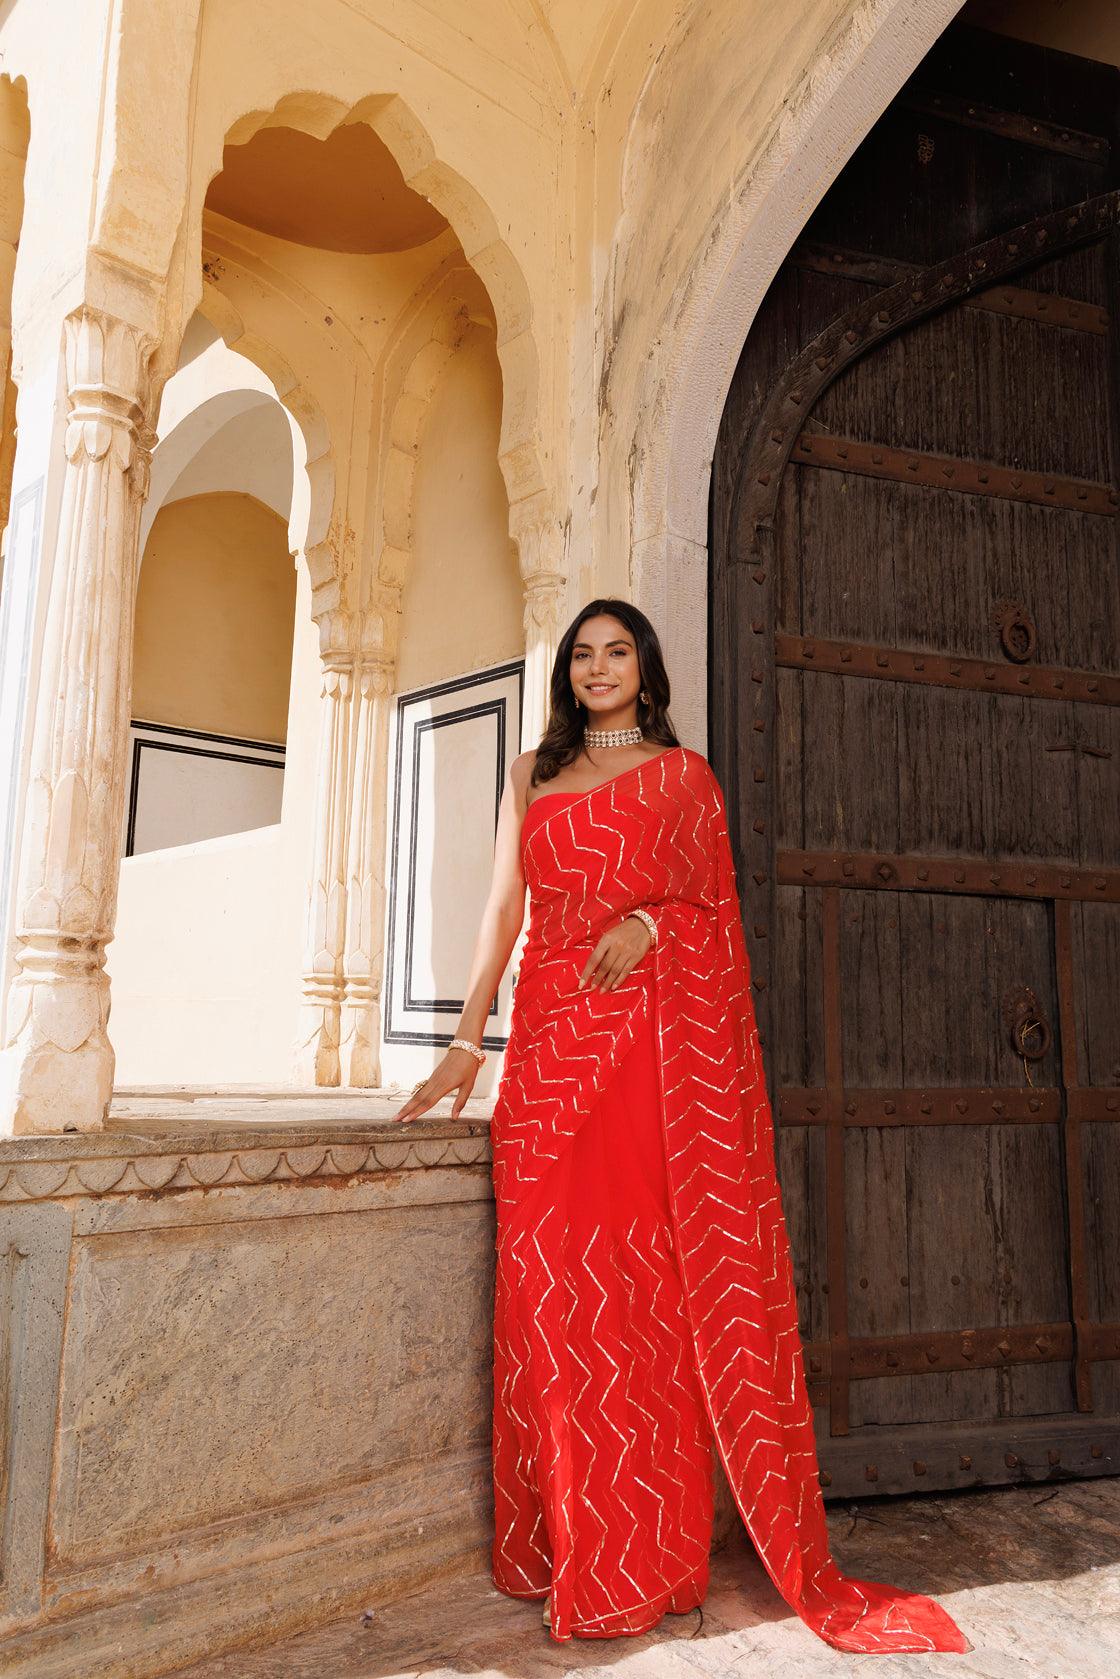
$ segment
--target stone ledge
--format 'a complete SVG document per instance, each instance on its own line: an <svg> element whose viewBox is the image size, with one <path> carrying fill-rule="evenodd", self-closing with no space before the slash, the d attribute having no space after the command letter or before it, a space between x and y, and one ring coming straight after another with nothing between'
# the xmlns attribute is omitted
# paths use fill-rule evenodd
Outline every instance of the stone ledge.
<svg viewBox="0 0 1120 1679"><path fill-rule="evenodd" d="M322 1179L489 1163L490 1101L470 1101L458 1121L432 1113L404 1124L391 1118L405 1097L364 1097L347 1092L327 1101L295 1092L290 1100L262 1097L251 1102L257 1116L265 1105L287 1110L284 1117L245 1117L243 1099L202 1095L164 1098L148 1093L129 1113L127 1096L114 1109L104 1132L0 1138L0 1205L43 1200ZM386 1112L370 1114L371 1100Z"/></svg>

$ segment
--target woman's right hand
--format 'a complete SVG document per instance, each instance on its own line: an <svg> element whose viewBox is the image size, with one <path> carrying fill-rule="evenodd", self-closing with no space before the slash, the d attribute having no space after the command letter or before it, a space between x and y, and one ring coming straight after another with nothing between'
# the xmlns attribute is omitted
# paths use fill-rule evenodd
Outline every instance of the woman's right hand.
<svg viewBox="0 0 1120 1679"><path fill-rule="evenodd" d="M429 1077L410 1097L393 1118L405 1122L419 1117L437 1102L453 1090L459 1090L450 1115L453 1119L458 1118L471 1093L481 1064L468 1050L456 1048L448 1051Z"/></svg>

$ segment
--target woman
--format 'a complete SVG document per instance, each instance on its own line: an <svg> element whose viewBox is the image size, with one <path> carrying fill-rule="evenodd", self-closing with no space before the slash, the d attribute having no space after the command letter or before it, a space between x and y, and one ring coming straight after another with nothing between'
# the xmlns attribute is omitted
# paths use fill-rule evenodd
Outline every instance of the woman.
<svg viewBox="0 0 1120 1679"><path fill-rule="evenodd" d="M664 1615L694 1609L706 1595L713 1502L713 1439L748 1533L785 1601L830 1645L855 1652L972 1649L946 1612L928 1597L840 1574L829 1552L788 1245L774 1165L773 1134L749 987L750 976L722 794L706 759L679 744L668 720L669 686L656 634L645 615L621 599L592 601L563 635L552 674L550 722L538 749L515 758L499 811L493 882L473 960L458 1038L396 1117L409 1122L453 1090L459 1115L485 1056L477 1041L522 925L526 883L532 911L492 1126L498 1240L494 1327L494 1583L510 1596L548 1599L543 1616L556 1640L644 1633Z"/></svg>

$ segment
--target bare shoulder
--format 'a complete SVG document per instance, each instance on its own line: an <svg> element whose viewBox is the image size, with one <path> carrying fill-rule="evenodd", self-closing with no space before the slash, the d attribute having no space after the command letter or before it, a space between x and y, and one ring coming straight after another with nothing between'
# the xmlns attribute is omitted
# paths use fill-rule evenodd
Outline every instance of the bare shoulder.
<svg viewBox="0 0 1120 1679"><path fill-rule="evenodd" d="M515 792L523 800L528 790L530 778L537 756L536 748L517 754L511 762L509 768L509 776Z"/></svg>

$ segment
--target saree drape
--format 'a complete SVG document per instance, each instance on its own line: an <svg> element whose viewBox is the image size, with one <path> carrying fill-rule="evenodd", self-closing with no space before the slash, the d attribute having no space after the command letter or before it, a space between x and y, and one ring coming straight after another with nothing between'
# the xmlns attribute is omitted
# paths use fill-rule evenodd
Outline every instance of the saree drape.
<svg viewBox="0 0 1120 1679"><path fill-rule="evenodd" d="M972 1649L947 1612L929 1597L841 1573L830 1554L799 1332L791 1257L775 1168L773 1127L758 1042L724 798L703 756L678 745L585 793L537 794L524 820L521 854L532 907L492 1126L497 1262L494 1321L493 1582L514 1597L551 1597L551 1633L557 1640L644 1632L666 1613L692 1609L706 1592L713 1441L753 1546L782 1597L827 1644L856 1653ZM636 907L648 908L658 923L658 940L613 992L577 984L599 936Z"/></svg>

